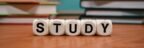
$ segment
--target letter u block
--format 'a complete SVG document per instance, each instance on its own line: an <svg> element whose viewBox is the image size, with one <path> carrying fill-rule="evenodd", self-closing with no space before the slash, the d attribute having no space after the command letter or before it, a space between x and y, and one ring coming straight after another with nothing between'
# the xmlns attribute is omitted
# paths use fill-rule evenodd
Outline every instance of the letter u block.
<svg viewBox="0 0 144 48"><path fill-rule="evenodd" d="M76 20L70 19L72 20L66 20L65 28L66 26L65 30L66 28L66 35L73 36L80 35L80 31L81 27L80 24L80 20Z"/></svg>

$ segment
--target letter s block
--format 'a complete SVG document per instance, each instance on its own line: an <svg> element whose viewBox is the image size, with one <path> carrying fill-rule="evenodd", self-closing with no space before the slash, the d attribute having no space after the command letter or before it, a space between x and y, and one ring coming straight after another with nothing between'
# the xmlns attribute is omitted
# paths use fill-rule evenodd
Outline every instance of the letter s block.
<svg viewBox="0 0 144 48"><path fill-rule="evenodd" d="M112 21L110 20L96 20L97 26L97 34L103 36L111 35L112 33Z"/></svg>
<svg viewBox="0 0 144 48"><path fill-rule="evenodd" d="M76 20L72 19L70 20L66 20L66 25L65 23L66 29L65 27L66 31L66 35L74 36L79 35L80 35L80 20Z"/></svg>
<svg viewBox="0 0 144 48"><path fill-rule="evenodd" d="M65 21L61 19L51 19L50 22L49 26L50 28L50 34L53 35L64 35L65 27Z"/></svg>
<svg viewBox="0 0 144 48"><path fill-rule="evenodd" d="M50 20L46 19L48 20L44 19L35 19L33 22L33 33L36 35L41 35L39 36L46 35L49 33L48 30L48 21Z"/></svg>

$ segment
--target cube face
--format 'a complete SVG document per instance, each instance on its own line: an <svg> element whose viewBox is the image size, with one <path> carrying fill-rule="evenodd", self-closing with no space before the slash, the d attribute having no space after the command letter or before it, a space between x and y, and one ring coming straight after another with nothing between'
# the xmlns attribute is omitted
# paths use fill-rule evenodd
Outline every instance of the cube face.
<svg viewBox="0 0 144 48"><path fill-rule="evenodd" d="M50 20L41 19L37 19L33 21L33 33L36 35L41 35L39 36L43 35L47 35L49 33L48 30L48 21Z"/></svg>
<svg viewBox="0 0 144 48"><path fill-rule="evenodd" d="M81 34L84 35L95 35L96 33L96 24L95 20L81 20Z"/></svg>
<svg viewBox="0 0 144 48"><path fill-rule="evenodd" d="M66 30L65 29L66 35L73 36L80 35L80 26L81 28L80 24L80 20L66 20L65 28Z"/></svg>
<svg viewBox="0 0 144 48"><path fill-rule="evenodd" d="M52 19L54 20L50 20L50 25L49 23L50 31L51 35L64 35L65 27L65 23L64 25L65 21L64 20L58 19Z"/></svg>
<svg viewBox="0 0 144 48"><path fill-rule="evenodd" d="M97 23L97 34L100 35L105 36L113 34L112 33L112 21L110 20L98 20L96 21Z"/></svg>

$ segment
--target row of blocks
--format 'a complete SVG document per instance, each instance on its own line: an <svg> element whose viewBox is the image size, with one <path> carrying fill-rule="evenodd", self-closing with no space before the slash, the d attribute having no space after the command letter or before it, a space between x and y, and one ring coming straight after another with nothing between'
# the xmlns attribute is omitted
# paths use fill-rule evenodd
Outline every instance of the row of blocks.
<svg viewBox="0 0 144 48"><path fill-rule="evenodd" d="M82 35L90 36L91 35L99 35L104 36L111 35L112 33L112 21L110 20L99 20L85 19L81 20L71 19L66 20L60 19L50 19L52 20L46 19L35 19L33 22L33 32L35 35L39 35L39 36L51 34L52 35L65 35L63 34L71 36L76 36L81 34Z"/></svg>

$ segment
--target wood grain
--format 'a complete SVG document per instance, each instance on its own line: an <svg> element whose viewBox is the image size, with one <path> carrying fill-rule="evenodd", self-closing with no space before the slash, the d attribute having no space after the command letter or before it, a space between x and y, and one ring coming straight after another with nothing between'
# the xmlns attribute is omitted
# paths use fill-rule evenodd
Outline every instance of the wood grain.
<svg viewBox="0 0 144 48"><path fill-rule="evenodd" d="M113 29L113 34L110 36L34 36L32 32L32 25L0 25L0 48L143 48L144 46L144 25L135 25L119 24L114 24Z"/></svg>

